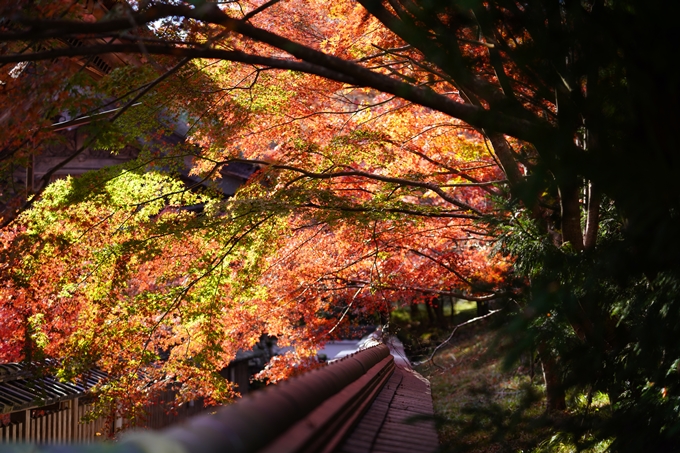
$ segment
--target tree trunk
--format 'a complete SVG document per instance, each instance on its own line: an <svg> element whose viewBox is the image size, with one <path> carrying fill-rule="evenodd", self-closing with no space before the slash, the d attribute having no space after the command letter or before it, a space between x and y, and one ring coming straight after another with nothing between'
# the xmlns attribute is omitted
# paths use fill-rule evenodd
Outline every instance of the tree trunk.
<svg viewBox="0 0 680 453"><path fill-rule="evenodd" d="M431 304L430 301L425 301L425 305L427 312L430 326L434 326L436 321L435 313Z"/></svg>
<svg viewBox="0 0 680 453"><path fill-rule="evenodd" d="M584 244L585 249L591 249L595 247L597 238L599 222L599 211L600 197L598 192L594 187L592 181L588 187L588 196L587 217Z"/></svg>
<svg viewBox="0 0 680 453"><path fill-rule="evenodd" d="M581 227L581 207L579 201L579 184L570 184L567 186L560 186L559 190L560 198L561 214L563 241L570 243L574 250L579 251L583 250L584 246L583 239L583 235Z"/></svg>
<svg viewBox="0 0 680 453"><path fill-rule="evenodd" d="M450 296L449 299L451 306L451 308L450 321L453 326L454 323L455 309L455 305L456 299L452 296Z"/></svg>
<svg viewBox="0 0 680 453"><path fill-rule="evenodd" d="M549 346L540 342L537 348L543 371L543 375L546 388L546 411L551 412L566 410L566 399L558 363L556 358Z"/></svg>
<svg viewBox="0 0 680 453"><path fill-rule="evenodd" d="M420 319L420 315L419 304L415 303L410 303L410 314L411 322L415 322L419 320Z"/></svg>
<svg viewBox="0 0 680 453"><path fill-rule="evenodd" d="M441 298L437 297L433 297L431 300L432 307L435 314L436 319L438 326L443 328L447 327L447 321L444 315L443 307L444 308Z"/></svg>
<svg viewBox="0 0 680 453"><path fill-rule="evenodd" d="M500 164L512 189L516 189L522 182L522 175L519 169L511 147L508 142L502 134L488 132L487 135ZM535 200L531 200L528 204L525 199L524 201L530 208L535 202Z"/></svg>

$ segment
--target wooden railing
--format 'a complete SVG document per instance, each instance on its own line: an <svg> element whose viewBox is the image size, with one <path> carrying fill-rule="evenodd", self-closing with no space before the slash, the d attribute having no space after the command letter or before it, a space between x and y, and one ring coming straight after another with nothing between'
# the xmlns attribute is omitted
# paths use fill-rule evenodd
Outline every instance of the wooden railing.
<svg viewBox="0 0 680 453"><path fill-rule="evenodd" d="M329 453L335 449L372 401L394 371L394 361L387 346L380 345L359 352L327 366L310 372L296 378L251 394L234 404L219 409L213 413L195 416L182 423L160 431L140 431L125 435L117 444L107 446L106 451L113 449L120 452L133 451L147 451L150 446L159 451L183 451L189 453L229 452L234 453ZM71 452L85 451L85 447L75 445L68 447ZM52 451L51 446L47 445L34 451ZM11 447L0 445L0 452L11 451Z"/></svg>

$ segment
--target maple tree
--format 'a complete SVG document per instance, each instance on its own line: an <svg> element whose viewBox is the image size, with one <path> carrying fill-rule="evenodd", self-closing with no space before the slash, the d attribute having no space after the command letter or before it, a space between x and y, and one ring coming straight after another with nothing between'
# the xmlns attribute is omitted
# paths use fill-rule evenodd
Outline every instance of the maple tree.
<svg viewBox="0 0 680 453"><path fill-rule="evenodd" d="M614 414L607 422L585 424L600 436L617 438L612 448L634 451L640 445L666 447L676 441L679 352L674 344L678 274L676 160L674 137L678 79L669 58L677 42L671 22L676 6L632 1L435 2L403 0L330 2L288 1L179 4L160 2L124 3L96 21L77 3L47 2L25 14L20 3L4 6L1 63L15 64L4 79L3 105L28 112L3 118L11 122L2 145L3 165L14 165L54 135L47 127L51 113L38 103L27 105L26 89L48 93L77 116L102 102L95 92L74 88L91 83L65 77L58 67L70 58L112 53L134 54L147 61L139 73L131 66L111 73L120 106L134 99L140 88L168 113L190 123L189 145L161 153L150 145L141 161L191 156L195 175L210 181L226 163L247 161L261 166L261 172L230 202L200 216L180 218L186 238L167 248L194 245L212 258L188 259L173 275L210 268L209 276L190 288L169 278L150 292L180 291L182 307L211 311L188 302L195 285L215 288L213 263L227 249L234 257L222 303L232 308L243 302L250 337L237 345L245 347L263 330L291 340L302 355L338 322L318 313L337 313L337 304L356 310L388 310L391 300L425 294L450 293L470 299L510 295L518 308L512 325L521 345L536 345L545 369L549 408L564 409L566 388L584 388L609 394ZM10 204L7 219L22 215L5 234L8 252L23 257L24 226L31 214L21 214ZM102 146L125 137L125 123L139 132L140 118L122 116L102 130L92 129ZM32 270L28 294L46 273L39 304L62 291L49 266L41 263ZM151 282L166 271L168 256L140 260ZM38 329L42 309L18 311L17 322ZM115 285L104 285L118 301L128 274L123 273ZM277 313L276 320L264 328L253 312ZM13 77L24 67L42 71L39 77ZM493 238L502 256L484 259ZM245 222L247 234L241 238L233 219ZM224 344L205 353L229 355ZM637 423L637 429L619 430L623 424ZM219 329L204 340L218 342ZM78 244L72 256L88 252ZM244 325L224 319L224 327ZM17 353L18 340L6 349ZM155 219L146 228L160 228Z"/></svg>

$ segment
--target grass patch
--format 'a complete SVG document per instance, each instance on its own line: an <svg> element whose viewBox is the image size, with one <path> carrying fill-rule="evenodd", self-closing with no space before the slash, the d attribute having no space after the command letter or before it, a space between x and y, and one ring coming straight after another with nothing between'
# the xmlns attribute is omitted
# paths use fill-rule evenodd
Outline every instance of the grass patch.
<svg viewBox="0 0 680 453"><path fill-rule="evenodd" d="M502 364L506 347L502 342L496 343L486 321L481 320L479 324L467 326L452 339L452 345L440 351L435 358L434 363L427 363L417 367L418 371L430 380L442 451L447 452L478 452L482 453L511 452L528 452L537 448L550 434L549 427L541 421L543 412L542 389L538 382L538 375L532 378L530 367L522 363L511 370L504 370Z"/></svg>
<svg viewBox="0 0 680 453"><path fill-rule="evenodd" d="M504 369L503 362L511 345L509 340L498 339L492 326L492 317L465 326L457 330L449 344L438 352L433 360L415 368L430 381L442 452L509 453L570 453L580 451L591 453L604 453L611 442L588 443L588 438L578 438L582 450L576 449L574 437L560 431L560 427L574 421L580 414L609 409L609 401L606 395L598 393L588 396L584 394L569 395L570 411L549 416L545 414L544 390L540 364L533 365L529 356L523 357L510 369ZM404 343L413 363L426 359L434 348L449 336L453 327L444 328L428 322L427 315L412 320L411 311L401 310L391 320L393 328ZM477 316L475 303L457 304L454 316L450 316L450 327L461 323Z"/></svg>

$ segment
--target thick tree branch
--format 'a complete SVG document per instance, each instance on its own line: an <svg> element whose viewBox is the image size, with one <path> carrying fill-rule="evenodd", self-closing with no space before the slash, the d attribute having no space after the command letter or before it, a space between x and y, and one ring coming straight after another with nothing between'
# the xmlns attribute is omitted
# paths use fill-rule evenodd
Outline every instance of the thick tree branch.
<svg viewBox="0 0 680 453"><path fill-rule="evenodd" d="M197 58L218 59L256 65L267 66L272 68L302 72L327 78L333 80L358 86L359 81L337 72L308 63L294 60L248 54L243 52L217 49L212 48L208 49L191 47L178 47L160 44L161 45L147 45L145 49L148 53L158 55L168 55L193 59ZM116 43L107 45L99 44L88 46L55 49L30 53L0 55L0 63L13 62L50 60L56 58L106 54L111 53L140 53L139 47L135 44Z"/></svg>
<svg viewBox="0 0 680 453"><path fill-rule="evenodd" d="M151 54L165 54L196 58L215 58L307 72L341 82L374 88L460 119L475 127L495 130L531 142L549 140L554 133L553 127L539 120L532 122L479 107L458 102L424 87L419 87L370 70L352 62L321 52L270 32L254 27L243 21L229 17L213 4L207 4L198 8L191 8L183 6L156 5L143 12L132 15L136 24L148 23L170 16L190 18L222 26L243 36L285 51L309 65L301 65L287 60L251 55L239 52L210 49L195 49L167 46L147 46L145 50ZM92 23L69 21L35 21L18 18L18 22L33 27L23 32L0 34L0 40L44 39L96 33L117 33L131 28L129 19L116 19ZM59 49L71 51L60 56L89 55L96 53L117 52L140 53L139 48L134 44L127 48L125 44L111 45L110 50L86 46L75 49ZM31 54L0 56L0 62L47 59L59 56L58 50Z"/></svg>

